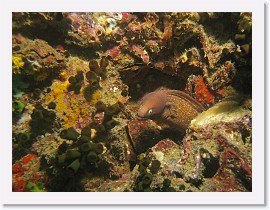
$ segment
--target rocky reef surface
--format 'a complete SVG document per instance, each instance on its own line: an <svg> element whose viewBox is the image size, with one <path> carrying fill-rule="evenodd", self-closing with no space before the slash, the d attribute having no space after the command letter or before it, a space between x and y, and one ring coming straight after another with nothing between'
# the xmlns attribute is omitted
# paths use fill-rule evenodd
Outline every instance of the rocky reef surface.
<svg viewBox="0 0 270 210"><path fill-rule="evenodd" d="M13 13L12 26L12 167L13 192L76 192L80 191L101 192L227 192L252 191L252 51L252 13L130 13L126 12L74 13L29 13ZM136 116L144 95L157 90L172 94L165 98L162 120L155 112L155 107L150 107L143 120ZM173 127L166 122L181 122L181 107L184 102L188 107L201 106L201 110L185 130ZM182 103L176 104L180 96ZM154 99L146 105L156 103Z"/></svg>

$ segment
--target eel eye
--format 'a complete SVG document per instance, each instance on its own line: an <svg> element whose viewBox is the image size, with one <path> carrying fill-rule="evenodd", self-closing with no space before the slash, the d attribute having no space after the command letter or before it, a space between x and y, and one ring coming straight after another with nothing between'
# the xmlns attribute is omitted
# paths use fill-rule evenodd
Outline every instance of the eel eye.
<svg viewBox="0 0 270 210"><path fill-rule="evenodd" d="M153 112L152 109L149 109L148 114L149 117L152 113Z"/></svg>

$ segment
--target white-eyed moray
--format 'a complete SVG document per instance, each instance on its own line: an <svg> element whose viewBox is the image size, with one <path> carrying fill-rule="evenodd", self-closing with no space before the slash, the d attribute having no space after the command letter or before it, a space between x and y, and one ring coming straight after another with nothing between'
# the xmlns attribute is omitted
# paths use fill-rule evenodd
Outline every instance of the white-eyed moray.
<svg viewBox="0 0 270 210"><path fill-rule="evenodd" d="M138 119L152 119L164 123L177 130L184 131L189 127L191 120L195 118L198 114L204 111L204 107L198 102L194 99L182 91L176 90L160 89L153 92L148 93L142 98L137 114Z"/></svg>

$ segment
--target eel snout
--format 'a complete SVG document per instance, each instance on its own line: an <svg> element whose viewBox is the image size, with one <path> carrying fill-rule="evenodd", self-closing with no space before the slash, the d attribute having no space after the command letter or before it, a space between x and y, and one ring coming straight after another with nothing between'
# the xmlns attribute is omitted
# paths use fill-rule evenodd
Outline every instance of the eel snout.
<svg viewBox="0 0 270 210"><path fill-rule="evenodd" d="M159 91L155 91L145 95L141 100L141 101L137 114L138 119L146 119L151 118L158 115L162 114L162 113L165 108L167 100L166 95Z"/></svg>

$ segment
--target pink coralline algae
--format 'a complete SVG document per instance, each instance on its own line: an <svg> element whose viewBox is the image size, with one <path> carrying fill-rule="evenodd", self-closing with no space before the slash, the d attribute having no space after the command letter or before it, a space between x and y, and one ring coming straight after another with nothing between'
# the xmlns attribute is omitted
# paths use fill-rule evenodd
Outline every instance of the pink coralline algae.
<svg viewBox="0 0 270 210"><path fill-rule="evenodd" d="M119 46L116 46L112 48L107 50L105 54L111 57L112 58L116 58L119 54L121 51Z"/></svg>
<svg viewBox="0 0 270 210"><path fill-rule="evenodd" d="M147 51L140 46L134 45L133 44L131 48L132 50L136 56L142 59L143 63L148 64L149 64L150 61L149 56Z"/></svg>

